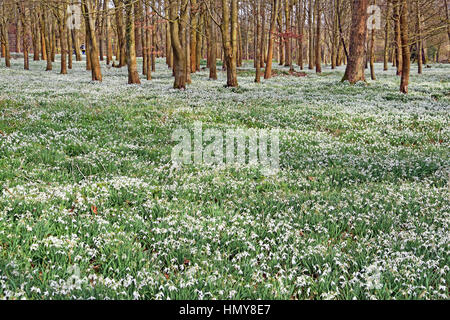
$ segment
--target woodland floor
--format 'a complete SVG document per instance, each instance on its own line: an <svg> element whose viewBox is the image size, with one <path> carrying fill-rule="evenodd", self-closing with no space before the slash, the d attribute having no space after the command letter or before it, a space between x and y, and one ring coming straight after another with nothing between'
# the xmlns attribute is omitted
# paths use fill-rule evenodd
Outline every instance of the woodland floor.
<svg viewBox="0 0 450 320"><path fill-rule="evenodd" d="M161 59L151 82L143 80L140 86L127 86L127 69L103 69L104 83L91 83L83 62L75 63L69 75L59 75L57 61L52 72L44 72L44 62L31 62L31 71L22 71L22 60L14 60L12 69L0 68L0 299L128 298L155 299L253 299L449 299L449 235L450 210L448 181L450 172L450 65L433 65L420 76L412 75L409 95L398 94L399 80L392 69L386 73L377 65L378 80L352 86L340 82L344 68L333 71L327 66L321 76L307 70L307 77L285 76L287 69L278 67L279 75L255 85L251 61L239 71L239 89L224 88L225 74L219 71L219 81L208 81L206 69L192 76L192 84L183 92L172 90L172 76ZM179 125L191 127L194 121L203 121L203 127L280 129L280 172L266 177L258 168L191 166L175 169L171 166L172 133Z"/></svg>

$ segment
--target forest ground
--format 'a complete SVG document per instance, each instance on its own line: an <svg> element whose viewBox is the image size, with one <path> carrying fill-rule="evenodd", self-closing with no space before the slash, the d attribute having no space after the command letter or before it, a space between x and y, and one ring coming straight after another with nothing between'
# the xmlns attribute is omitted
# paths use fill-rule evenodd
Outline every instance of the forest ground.
<svg viewBox="0 0 450 320"><path fill-rule="evenodd" d="M392 68L386 73L376 64L378 80L352 86L340 82L344 68L333 71L327 66L321 76L306 70L307 77L288 76L286 68L277 67L279 75L255 85L251 61L239 70L239 89L224 88L225 74L219 71L219 81L209 81L207 69L193 75L187 91L173 91L171 74L161 59L151 81L142 80L141 86L127 86L126 69L103 68L103 83L92 83L83 61L76 63L68 75L60 75L57 61L52 72L45 72L43 62L31 62L31 71L22 71L22 60L13 60L11 69L0 68L0 298L17 299L117 298L166 299L253 299L449 299L449 175L450 65L433 65L420 76L412 74L409 96L398 93L399 81ZM202 121L204 128L255 128L280 129L280 171L273 175L266 175L256 166L185 166L177 169L171 165L172 133L179 125L191 128L194 121Z"/></svg>

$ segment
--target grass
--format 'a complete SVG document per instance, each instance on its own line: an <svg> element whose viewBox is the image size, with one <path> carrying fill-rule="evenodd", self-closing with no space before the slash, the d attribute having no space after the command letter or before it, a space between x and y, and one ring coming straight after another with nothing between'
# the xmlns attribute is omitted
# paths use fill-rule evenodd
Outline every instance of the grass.
<svg viewBox="0 0 450 320"><path fill-rule="evenodd" d="M170 71L159 61L151 82L143 80L140 86L127 86L126 69L103 69L104 83L92 83L83 62L75 63L68 76L59 75L57 62L53 72L44 72L43 62L31 62L31 71L21 71L21 60L14 60L10 71L0 65L0 199L0 298L7 299L257 299L449 299L449 149L450 65L434 65L421 76L412 75L409 96L398 93L399 81L392 70L384 73L377 64L378 80L352 86L340 82L344 69L331 70L325 67L321 77L308 70L305 78L284 75L288 69L275 66L281 74L257 85L253 81L252 62L247 62L240 70L239 89L224 89L225 73L219 72L219 81L209 81L207 69L192 75L192 83L186 91L173 91ZM280 129L280 172L267 177L257 168L186 166L176 169L171 164L172 132L179 126L191 128L195 121L203 121L203 127Z"/></svg>

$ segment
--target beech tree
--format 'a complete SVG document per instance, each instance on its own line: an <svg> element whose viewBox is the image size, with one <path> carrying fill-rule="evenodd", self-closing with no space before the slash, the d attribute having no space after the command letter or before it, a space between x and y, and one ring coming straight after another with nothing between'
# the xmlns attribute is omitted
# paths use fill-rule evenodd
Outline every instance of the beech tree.
<svg viewBox="0 0 450 320"><path fill-rule="evenodd" d="M364 50L367 32L367 22L368 14L367 16L368 0L353 0L352 11L352 27L350 37L350 42L348 62L345 73L342 81L348 80L352 84L353 84L359 81L365 81L364 68Z"/></svg>
<svg viewBox="0 0 450 320"><path fill-rule="evenodd" d="M344 79L352 83L365 80L365 68L370 67L371 81L376 81L375 64L381 62L385 71L389 69L389 63L396 67L397 75L401 77L401 91L407 93L411 62L417 63L417 71L420 75L428 62L448 62L450 54L446 49L450 40L450 28L448 0L409 0L386 0L168 0L0 0L0 54L6 68L11 66L11 52L23 53L23 66L30 69L30 57L51 73L56 58L60 66L58 73L69 74L74 62L84 60L93 81L102 81L102 66L127 67L128 84L140 84L140 73L150 81L158 58L164 58L174 78L174 89L184 89L196 78L190 74L198 72L205 58L210 80L218 79L217 61L221 60L227 87L238 87L238 70L246 60L253 60L255 82L270 78L281 68L288 68L290 74L296 74L294 70L306 67L319 73L325 68L335 69L346 63ZM369 4L376 4L383 14L382 32L372 28L367 32L367 16L376 12L366 12ZM82 9L81 25L72 28L77 7ZM277 71L273 71L274 60L278 63Z"/></svg>

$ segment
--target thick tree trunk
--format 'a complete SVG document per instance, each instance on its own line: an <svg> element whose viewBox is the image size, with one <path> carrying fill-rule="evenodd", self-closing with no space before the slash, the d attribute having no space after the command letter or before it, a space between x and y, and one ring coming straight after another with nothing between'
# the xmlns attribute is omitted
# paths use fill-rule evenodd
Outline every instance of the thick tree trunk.
<svg viewBox="0 0 450 320"><path fill-rule="evenodd" d="M238 13L237 0L231 0L231 29L230 26L230 12L229 5L227 0L222 0L222 38L225 60L227 76L227 87L238 87L237 76L237 19L238 19L237 15Z"/></svg>
<svg viewBox="0 0 450 320"><path fill-rule="evenodd" d="M3 25L2 28L3 30L4 40L5 56L4 54L5 62L5 66L8 68L12 67L11 66L11 61L10 63L11 58L10 53L10 49L8 36L7 29L8 26L7 25Z"/></svg>
<svg viewBox="0 0 450 320"><path fill-rule="evenodd" d="M368 0L353 0L352 25L350 37L350 44L348 62L345 74L342 81L348 80L352 84L353 84L359 81L365 81L364 69L365 47L367 32L367 17Z"/></svg>
<svg viewBox="0 0 450 320"><path fill-rule="evenodd" d="M173 53L174 75L175 76L174 87L176 89L186 89L185 55L180 39L180 34L182 34L180 27L178 11L178 0L169 0L170 33L171 44Z"/></svg>

